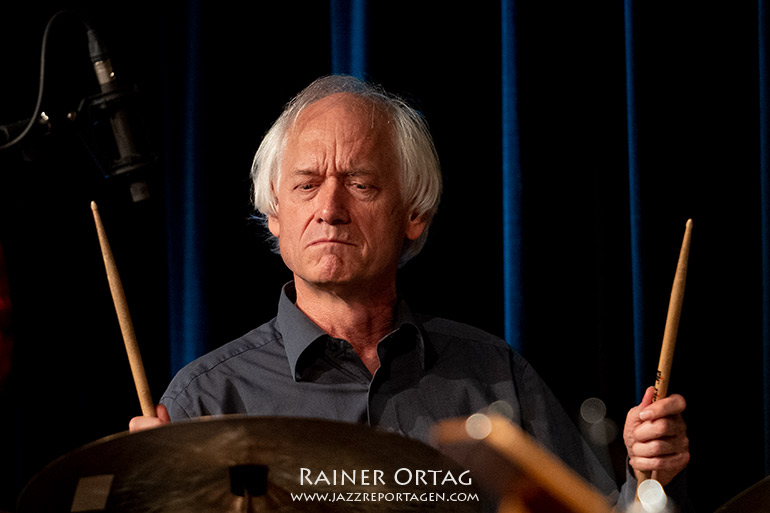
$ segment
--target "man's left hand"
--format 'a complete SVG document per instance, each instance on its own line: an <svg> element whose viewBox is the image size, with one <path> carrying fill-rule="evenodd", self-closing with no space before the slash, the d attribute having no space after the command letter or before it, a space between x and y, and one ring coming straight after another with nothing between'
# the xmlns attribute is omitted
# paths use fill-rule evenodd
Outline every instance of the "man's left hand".
<svg viewBox="0 0 770 513"><path fill-rule="evenodd" d="M642 471L654 471L653 477L665 486L680 472L686 467L690 459L689 440L686 434L686 425L681 415L686 406L685 398L676 394L653 402L654 387L649 387L641 403L628 412L623 435L629 458L629 462L639 480Z"/></svg>

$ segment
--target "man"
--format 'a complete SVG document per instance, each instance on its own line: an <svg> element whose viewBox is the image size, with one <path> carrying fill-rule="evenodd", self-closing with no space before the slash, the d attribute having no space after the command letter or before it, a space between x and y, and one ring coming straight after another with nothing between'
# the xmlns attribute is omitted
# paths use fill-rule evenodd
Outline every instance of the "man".
<svg viewBox="0 0 770 513"><path fill-rule="evenodd" d="M528 363L502 340L471 327L441 319L416 316L399 298L395 280L398 268L420 250L439 201L441 182L437 156L425 123L414 110L381 90L350 77L332 76L314 82L292 101L265 137L256 155L252 172L255 206L263 215L295 280L284 287L275 320L191 363L175 377L158 406L158 418L137 417L129 424L132 431L179 419L214 414L239 413L312 417L366 423L427 441L431 426L442 419L470 415L501 399L511 405L517 423L614 500L620 499L613 480L607 476L556 400ZM689 462L688 443L681 414L685 406L683 397L674 395L652 404L650 388L641 404L629 412L623 435L634 472L655 470L662 485L669 485ZM636 482L630 473L619 502L632 501Z"/></svg>

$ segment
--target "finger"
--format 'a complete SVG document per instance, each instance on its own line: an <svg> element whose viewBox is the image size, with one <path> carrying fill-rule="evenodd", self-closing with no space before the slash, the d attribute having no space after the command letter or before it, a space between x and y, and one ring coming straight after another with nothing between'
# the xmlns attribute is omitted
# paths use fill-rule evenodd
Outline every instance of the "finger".
<svg viewBox="0 0 770 513"><path fill-rule="evenodd" d="M156 407L156 417L165 423L170 423L171 421L170 416L166 407L162 404L158 404Z"/></svg>
<svg viewBox="0 0 770 513"><path fill-rule="evenodd" d="M132 418L129 423L129 432L135 432L157 427L163 424L161 420L156 417L141 416Z"/></svg>
<svg viewBox="0 0 770 513"><path fill-rule="evenodd" d="M134 432L157 427L170 423L170 417L165 406L159 404L156 408L156 417L142 416L138 416L131 419L129 423L129 431Z"/></svg>
<svg viewBox="0 0 770 513"><path fill-rule="evenodd" d="M634 424L638 423L640 414L643 411L653 403L654 391L655 391L654 387L648 387L646 390L644 395L640 404L630 409L627 415L627 423L631 423Z"/></svg>
<svg viewBox="0 0 770 513"><path fill-rule="evenodd" d="M653 400L655 392L655 388L651 386L646 389L646 390L642 400L638 408L643 409L653 404Z"/></svg>
<svg viewBox="0 0 770 513"><path fill-rule="evenodd" d="M645 422L639 425L633 430L632 439L635 442L646 442L663 438L680 437L685 435L687 428L686 424L680 415L675 416L671 416Z"/></svg>
<svg viewBox="0 0 770 513"><path fill-rule="evenodd" d="M663 417L681 414L686 409L686 402L683 396L676 394L674 394L644 407L639 415L640 419L644 421L658 419Z"/></svg>
<svg viewBox="0 0 770 513"><path fill-rule="evenodd" d="M686 467L689 462L690 458L689 452L683 452L654 458L634 457L629 459L632 468L638 471L666 473L676 474Z"/></svg>
<svg viewBox="0 0 770 513"><path fill-rule="evenodd" d="M639 442L633 445L632 450L633 457L650 458L654 458L663 457L683 452L689 451L689 439L685 436L653 440L649 442Z"/></svg>

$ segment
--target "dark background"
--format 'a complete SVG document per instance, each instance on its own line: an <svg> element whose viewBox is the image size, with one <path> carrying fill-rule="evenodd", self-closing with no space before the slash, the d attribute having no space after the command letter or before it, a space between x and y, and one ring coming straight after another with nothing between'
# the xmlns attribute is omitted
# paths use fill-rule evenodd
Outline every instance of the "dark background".
<svg viewBox="0 0 770 513"><path fill-rule="evenodd" d="M101 31L120 79L137 85L146 143L159 159L140 176L149 180L152 196L138 205L128 199L128 182L120 177L105 179L65 116L85 98L98 92L82 27L75 17L64 17L50 30L44 110L52 117L51 134L30 136L22 146L0 153L0 239L12 296L13 371L0 390L0 509L12 510L21 486L52 459L83 444L125 429L139 409L106 281L89 204L98 200L123 280L153 393L158 399L170 378L170 341L180 340L178 278L190 247L198 249L200 309L182 313L199 327L209 349L224 343L273 317L281 284L290 279L279 258L267 249L261 229L250 217L248 173L254 150L285 102L316 77L331 72L329 8L327 2L209 2L64 2L6 3L0 9L0 125L30 117L36 100L42 33L49 18L64 6L79 11ZM661 2L640 2L636 12L637 100L642 196L646 331L652 385L685 219L694 219L692 254L670 391L686 396L692 459L688 474L697 511L710 511L763 477L762 306L756 4L703 2L674 6ZM635 401L631 285L623 7L621 2L518 2L519 96L523 198L524 352L577 420L579 404L588 397L602 397L619 427ZM402 291L416 310L446 316L503 335L500 78L500 13L495 1L450 7L442 2L369 2L368 76L409 100L427 117L433 131L445 175L445 194L425 250L401 272ZM623 466L620 442L609 446L615 462ZM190 246L179 241L187 228L196 236ZM185 211L195 213L191 228L184 220Z"/></svg>

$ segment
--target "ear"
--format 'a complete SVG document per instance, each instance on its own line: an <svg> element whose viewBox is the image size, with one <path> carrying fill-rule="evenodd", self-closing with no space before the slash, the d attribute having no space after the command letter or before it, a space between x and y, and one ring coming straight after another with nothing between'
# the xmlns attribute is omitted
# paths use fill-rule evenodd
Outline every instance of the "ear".
<svg viewBox="0 0 770 513"><path fill-rule="evenodd" d="M423 232L427 227L427 221L424 214L418 214L417 212L413 212L407 222L406 233L406 238L409 240L415 240L421 236Z"/></svg>
<svg viewBox="0 0 770 513"><path fill-rule="evenodd" d="M280 238L280 223L277 215L273 214L274 215L268 215L268 229L276 238Z"/></svg>

